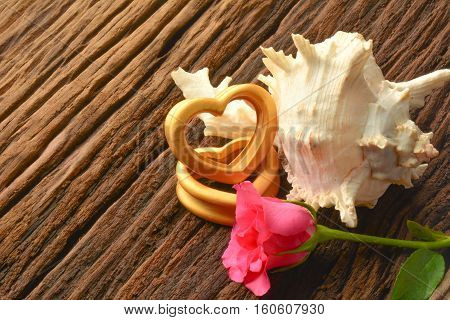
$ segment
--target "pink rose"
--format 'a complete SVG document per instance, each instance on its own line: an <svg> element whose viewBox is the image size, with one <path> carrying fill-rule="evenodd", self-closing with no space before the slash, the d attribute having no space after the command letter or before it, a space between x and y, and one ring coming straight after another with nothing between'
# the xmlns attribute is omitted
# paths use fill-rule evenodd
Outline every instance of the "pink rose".
<svg viewBox="0 0 450 320"><path fill-rule="evenodd" d="M261 197L250 181L246 181L234 186L237 193L236 220L232 230L230 242L222 257L223 264L227 268L230 279L237 282L242 283L257 296L263 295L270 289L270 282L266 270L290 265L299 262L305 258L307 252L277 256L276 253L293 249L307 241L315 231L315 222L308 210L303 207L291 203L287 203L275 198Z"/></svg>

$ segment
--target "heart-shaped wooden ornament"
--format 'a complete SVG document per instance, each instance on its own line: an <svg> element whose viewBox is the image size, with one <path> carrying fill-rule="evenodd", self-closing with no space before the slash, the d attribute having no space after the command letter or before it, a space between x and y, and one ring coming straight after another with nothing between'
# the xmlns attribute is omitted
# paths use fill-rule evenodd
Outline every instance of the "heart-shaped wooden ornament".
<svg viewBox="0 0 450 320"><path fill-rule="evenodd" d="M178 160L184 164L191 170L201 176L214 181L230 184L238 183L247 179L263 160L272 147L278 128L277 110L274 101L268 92L259 86L252 84L233 85L224 90L215 98L200 98L183 100L173 107L167 116L165 122L165 134L169 145ZM210 113L216 116L223 114L228 103L238 99L247 101L256 112L257 122L254 134L248 143L235 159L228 163L222 163L196 152L188 143L185 136L185 129L190 120L199 113Z"/></svg>

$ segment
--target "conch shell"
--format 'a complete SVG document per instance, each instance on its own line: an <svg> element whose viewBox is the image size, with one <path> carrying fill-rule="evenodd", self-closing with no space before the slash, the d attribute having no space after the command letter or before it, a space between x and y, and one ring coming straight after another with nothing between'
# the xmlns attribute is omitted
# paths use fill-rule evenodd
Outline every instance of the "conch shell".
<svg viewBox="0 0 450 320"><path fill-rule="evenodd" d="M423 133L409 117L410 107L415 108L423 106L425 97L432 89L442 86L450 77L450 70L440 70L406 82L394 83L385 79L373 56L371 40L366 41L361 34L337 32L333 37L314 45L300 35L292 36L298 52L295 57L270 48L262 49L266 57L263 61L272 76L259 76L259 80L267 85L277 105L279 122L278 143L288 160L285 166L292 189L287 198L302 200L315 207L334 207L340 211L341 220L349 227L357 227L356 206L374 207L390 184L399 184L408 188L413 186L411 180L419 178L423 173L430 159L437 156L438 152L430 142L433 133ZM226 131L227 123L234 127L242 124L249 132L254 124L250 107L243 101L235 101L227 116L216 125L211 122L212 118L204 119L209 133L215 132L217 136L231 137L232 133ZM187 98L192 98L192 87L196 87L199 96L206 96L197 86L208 86L208 93L212 95L230 82L228 76L217 88L213 88L207 78L207 71L200 71L204 80L193 82L193 75L179 71L171 74Z"/></svg>

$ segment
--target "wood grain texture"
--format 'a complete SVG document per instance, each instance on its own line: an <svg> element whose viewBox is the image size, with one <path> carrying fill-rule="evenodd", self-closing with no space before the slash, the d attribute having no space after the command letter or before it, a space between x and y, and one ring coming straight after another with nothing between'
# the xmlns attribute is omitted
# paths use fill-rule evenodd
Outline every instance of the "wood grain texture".
<svg viewBox="0 0 450 320"><path fill-rule="evenodd" d="M322 41L339 30L356 31L373 40L376 60L389 80L409 80L425 73L449 66L449 1L389 1L385 0L327 1L199 1L80 0L38 1L21 0L0 2L0 298L163 299L253 299L253 295L242 286L229 281L219 259L229 239L229 229L205 222L188 213L175 198L175 160L164 139L162 124L169 109L183 97L170 78L170 72L180 66L192 72L206 66L215 85L226 75L233 76L234 83L255 82L257 74L264 72L259 46L270 46L291 53L295 50L289 34L300 33L313 42ZM332 242L317 248L307 263L291 271L272 275L272 290L263 298L382 299L387 298L396 273L410 251ZM422 130L434 132L433 143L440 152L413 189L391 186L374 210L358 209L360 220L357 232L403 238L407 237L405 221L411 219L447 232L450 228L448 171L449 167L449 85L428 97L425 107L412 115ZM201 124L197 122L188 135L192 143L206 145ZM319 221L330 226L339 223L336 211L326 210ZM448 298L449 281L441 285L437 298ZM290 188L284 180L283 189Z"/></svg>

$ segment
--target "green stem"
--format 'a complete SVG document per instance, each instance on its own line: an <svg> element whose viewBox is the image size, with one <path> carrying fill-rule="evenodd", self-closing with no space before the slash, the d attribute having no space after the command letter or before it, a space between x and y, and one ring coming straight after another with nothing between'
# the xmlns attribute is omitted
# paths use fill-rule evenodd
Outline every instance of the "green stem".
<svg viewBox="0 0 450 320"><path fill-rule="evenodd" d="M418 249L433 249L450 247L450 237L442 240L434 241L419 241L403 240L388 238L383 238L374 236L359 234L333 229L328 228L322 225L317 225L318 239L318 243L324 242L335 239L352 241L356 242L380 245L411 248Z"/></svg>

